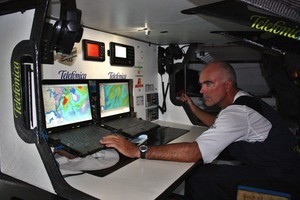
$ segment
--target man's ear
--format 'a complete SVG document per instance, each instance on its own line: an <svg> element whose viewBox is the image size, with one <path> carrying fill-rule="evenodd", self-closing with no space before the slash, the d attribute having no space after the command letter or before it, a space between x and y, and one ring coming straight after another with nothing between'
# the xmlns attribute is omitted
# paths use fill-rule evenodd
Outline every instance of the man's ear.
<svg viewBox="0 0 300 200"><path fill-rule="evenodd" d="M225 83L226 92L227 91L228 91L232 90L233 86L233 82L231 80L227 80Z"/></svg>

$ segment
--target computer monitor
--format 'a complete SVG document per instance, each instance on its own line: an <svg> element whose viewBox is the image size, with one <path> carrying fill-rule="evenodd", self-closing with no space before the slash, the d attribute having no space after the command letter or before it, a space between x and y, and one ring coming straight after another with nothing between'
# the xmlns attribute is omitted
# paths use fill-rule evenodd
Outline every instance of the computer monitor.
<svg viewBox="0 0 300 200"><path fill-rule="evenodd" d="M101 119L106 118L122 115L126 114L130 114L131 108L131 97L129 80L102 80L104 81L99 81L99 101L100 115Z"/></svg>
<svg viewBox="0 0 300 200"><path fill-rule="evenodd" d="M68 82L60 80L51 80L47 81L44 81L42 87L43 100L44 102L45 117L46 129L53 128L73 124L84 122L93 120L92 119L90 101L88 83L86 82Z"/></svg>

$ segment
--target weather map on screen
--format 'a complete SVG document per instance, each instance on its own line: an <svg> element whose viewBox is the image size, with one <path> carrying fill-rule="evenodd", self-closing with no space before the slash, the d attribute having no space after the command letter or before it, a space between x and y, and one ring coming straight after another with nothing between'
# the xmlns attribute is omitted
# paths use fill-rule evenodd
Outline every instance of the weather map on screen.
<svg viewBox="0 0 300 200"><path fill-rule="evenodd" d="M79 122L87 121L92 119L88 88L88 84L84 83L85 84L47 84L43 85L42 89L43 93L45 114L46 120L46 128L51 128L69 124L73 124Z"/></svg>
<svg viewBox="0 0 300 200"><path fill-rule="evenodd" d="M100 97L100 116L103 117L107 117L111 116L130 112L130 100L128 82L118 82L110 83L112 82L108 83L100 83L99 85Z"/></svg>

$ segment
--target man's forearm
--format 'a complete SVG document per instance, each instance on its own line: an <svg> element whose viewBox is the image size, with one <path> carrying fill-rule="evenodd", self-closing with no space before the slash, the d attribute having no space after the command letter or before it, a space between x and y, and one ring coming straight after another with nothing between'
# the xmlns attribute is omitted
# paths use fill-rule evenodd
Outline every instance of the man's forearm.
<svg viewBox="0 0 300 200"><path fill-rule="evenodd" d="M214 124L216 117L213 115L207 112L206 112L194 104L190 104L190 107L195 116L206 125L208 126L212 126Z"/></svg>
<svg viewBox="0 0 300 200"><path fill-rule="evenodd" d="M163 160L171 161L186 162L195 162L201 159L201 153L199 149L198 145L195 141L191 143L181 143L171 144L160 146L150 146L147 153L146 154L146 158L148 159Z"/></svg>

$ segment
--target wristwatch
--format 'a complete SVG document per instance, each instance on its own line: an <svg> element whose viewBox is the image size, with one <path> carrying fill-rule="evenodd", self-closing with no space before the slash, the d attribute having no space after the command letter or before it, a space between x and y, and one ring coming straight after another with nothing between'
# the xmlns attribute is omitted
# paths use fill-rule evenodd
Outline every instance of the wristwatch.
<svg viewBox="0 0 300 200"><path fill-rule="evenodd" d="M146 145L143 145L139 146L140 153L140 157L143 159L145 159L146 151L147 153L148 147Z"/></svg>

